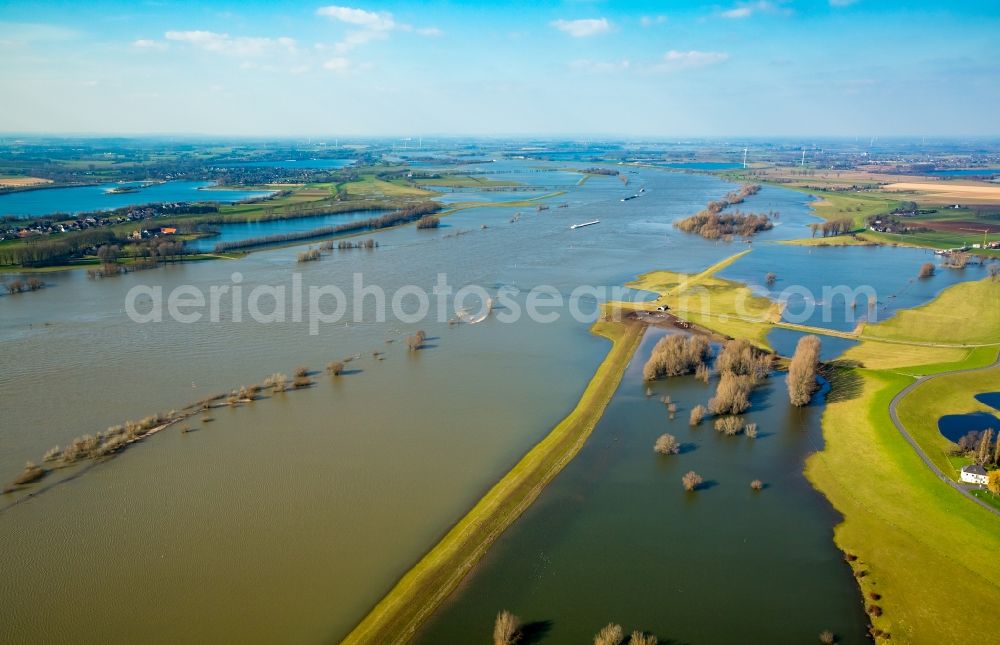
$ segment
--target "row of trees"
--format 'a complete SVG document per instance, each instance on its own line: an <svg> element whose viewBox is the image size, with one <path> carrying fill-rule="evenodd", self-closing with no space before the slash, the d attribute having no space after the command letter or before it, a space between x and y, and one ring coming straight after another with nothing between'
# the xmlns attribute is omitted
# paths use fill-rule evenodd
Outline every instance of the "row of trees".
<svg viewBox="0 0 1000 645"><path fill-rule="evenodd" d="M45 283L37 278L33 277L26 280L16 279L8 283L3 283L3 288L11 295L38 290L44 287Z"/></svg>
<svg viewBox="0 0 1000 645"><path fill-rule="evenodd" d="M0 246L0 265L18 265L28 267L55 265L64 263L88 250L104 244L114 243L119 241L115 233L109 230L87 230L44 238L29 238L25 243Z"/></svg>
<svg viewBox="0 0 1000 645"><path fill-rule="evenodd" d="M505 610L499 612L494 622L493 645L514 645L520 641L525 634L521 620L509 611ZM623 645L626 641L625 631L619 624L609 623L595 635L593 641L594 645ZM657 645L659 641L656 636L635 629L628 637L628 645Z"/></svg>
<svg viewBox="0 0 1000 645"><path fill-rule="evenodd" d="M993 429L988 428L982 431L971 431L959 439L957 453L969 457L976 463L985 467L1000 468L1000 434L998 434L995 442Z"/></svg>
<svg viewBox="0 0 1000 645"><path fill-rule="evenodd" d="M821 223L813 223L809 225L813 237L820 233L823 238L828 237L842 235L850 233L854 230L854 224L852 219L848 218L839 218L832 220L828 220Z"/></svg>
<svg viewBox="0 0 1000 645"><path fill-rule="evenodd" d="M215 252L222 252L288 242L308 240L339 234L381 229L418 220L427 215L435 213L441 210L441 205L434 202L421 202L421 203L377 217L345 223L337 226L322 227L307 231L258 237L228 242L221 242L215 245Z"/></svg>

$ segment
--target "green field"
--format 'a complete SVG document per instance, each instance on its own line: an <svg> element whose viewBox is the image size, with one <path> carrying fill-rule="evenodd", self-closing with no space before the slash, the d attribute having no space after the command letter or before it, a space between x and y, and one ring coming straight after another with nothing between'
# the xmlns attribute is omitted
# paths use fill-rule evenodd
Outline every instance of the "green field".
<svg viewBox="0 0 1000 645"><path fill-rule="evenodd" d="M647 272L625 286L660 294L656 301L632 304L633 309L653 310L658 305L667 305L670 312L690 322L728 337L747 339L760 347L769 348L766 338L771 329L771 325L780 318L780 310L777 304L766 298L756 296L743 284L714 277L716 273L751 251L747 250L726 258L698 274L688 275L665 271Z"/></svg>
<svg viewBox="0 0 1000 645"><path fill-rule="evenodd" d="M825 448L809 459L806 474L845 517L834 533L837 545L859 558L851 566L867 574L857 579L864 593L878 592L884 615L872 619L875 626L890 633L893 643L989 642L995 638L995 608L1000 602L1000 561L994 556L1000 545L1000 519L968 501L938 479L892 424L888 411L890 400L917 376L988 365L997 357L998 345L970 349L927 347L903 342L1000 343L1000 328L992 316L1000 283L983 281L952 286L929 305L901 313L889 321L868 327L865 333L894 339L895 344L867 341L846 353L833 372L833 387L823 419ZM946 472L952 472L957 464L945 454L950 445L937 430L936 419L943 414L983 409L971 395L1000 389L1000 369L941 377L922 384L901 400L898 410L901 421L933 461Z"/></svg>
<svg viewBox="0 0 1000 645"><path fill-rule="evenodd" d="M885 322L866 326L863 334L865 338L955 344L1000 343L1000 281L984 280L961 283L944 290L935 301L918 308L901 311Z"/></svg>

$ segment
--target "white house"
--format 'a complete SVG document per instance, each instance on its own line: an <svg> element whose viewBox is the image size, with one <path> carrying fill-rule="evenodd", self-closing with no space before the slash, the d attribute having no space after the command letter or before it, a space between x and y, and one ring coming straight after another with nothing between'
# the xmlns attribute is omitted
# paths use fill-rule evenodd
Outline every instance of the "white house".
<svg viewBox="0 0 1000 645"><path fill-rule="evenodd" d="M984 468L980 465L970 465L962 467L960 478L962 482L985 485L988 481L988 477Z"/></svg>

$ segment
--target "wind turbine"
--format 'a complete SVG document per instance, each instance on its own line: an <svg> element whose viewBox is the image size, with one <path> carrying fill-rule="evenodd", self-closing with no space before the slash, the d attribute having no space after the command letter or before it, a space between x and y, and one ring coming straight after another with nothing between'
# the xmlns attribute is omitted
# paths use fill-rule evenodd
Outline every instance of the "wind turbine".
<svg viewBox="0 0 1000 645"><path fill-rule="evenodd" d="M743 153L744 151L743 160L743 168L746 169L747 167L747 161L748 147L745 147Z"/></svg>
<svg viewBox="0 0 1000 645"><path fill-rule="evenodd" d="M800 165L800 167L804 167L805 156L806 154L806 150L804 147L802 150L802 155Z"/></svg>

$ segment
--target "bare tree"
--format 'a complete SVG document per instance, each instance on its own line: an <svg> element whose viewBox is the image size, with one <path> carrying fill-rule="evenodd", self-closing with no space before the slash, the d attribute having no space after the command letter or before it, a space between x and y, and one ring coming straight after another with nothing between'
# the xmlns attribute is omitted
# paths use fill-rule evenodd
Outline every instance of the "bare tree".
<svg viewBox="0 0 1000 645"><path fill-rule="evenodd" d="M610 623L597 633L594 638L594 645L621 645L624 640L624 632L620 625Z"/></svg>
<svg viewBox="0 0 1000 645"><path fill-rule="evenodd" d="M690 492L695 490L703 483L703 479L699 474L694 471L688 471L682 478L682 483L685 490Z"/></svg>
<svg viewBox="0 0 1000 645"><path fill-rule="evenodd" d="M658 454L669 455L678 454L680 450L680 445L676 437L670 434L663 434L655 441L654 449Z"/></svg>
<svg viewBox="0 0 1000 645"><path fill-rule="evenodd" d="M507 610L503 610L498 613L495 621L493 635L493 641L494 645L513 645L520 639L521 633L521 623L519 618Z"/></svg>
<svg viewBox="0 0 1000 645"><path fill-rule="evenodd" d="M700 404L691 409L690 416L690 424L692 427L697 426L701 423L707 411L706 407Z"/></svg>
<svg viewBox="0 0 1000 645"><path fill-rule="evenodd" d="M796 350L789 365L787 383L791 404L800 407L808 404L813 394L818 388L816 379L821 343L818 337L812 335L802 337L797 344Z"/></svg>
<svg viewBox="0 0 1000 645"><path fill-rule="evenodd" d="M654 635L641 632L636 630L632 632L628 641L629 645L658 645L658 638Z"/></svg>
<svg viewBox="0 0 1000 645"><path fill-rule="evenodd" d="M935 265L930 262L926 262L921 265L918 276L920 278L928 278L933 276L935 272Z"/></svg>

